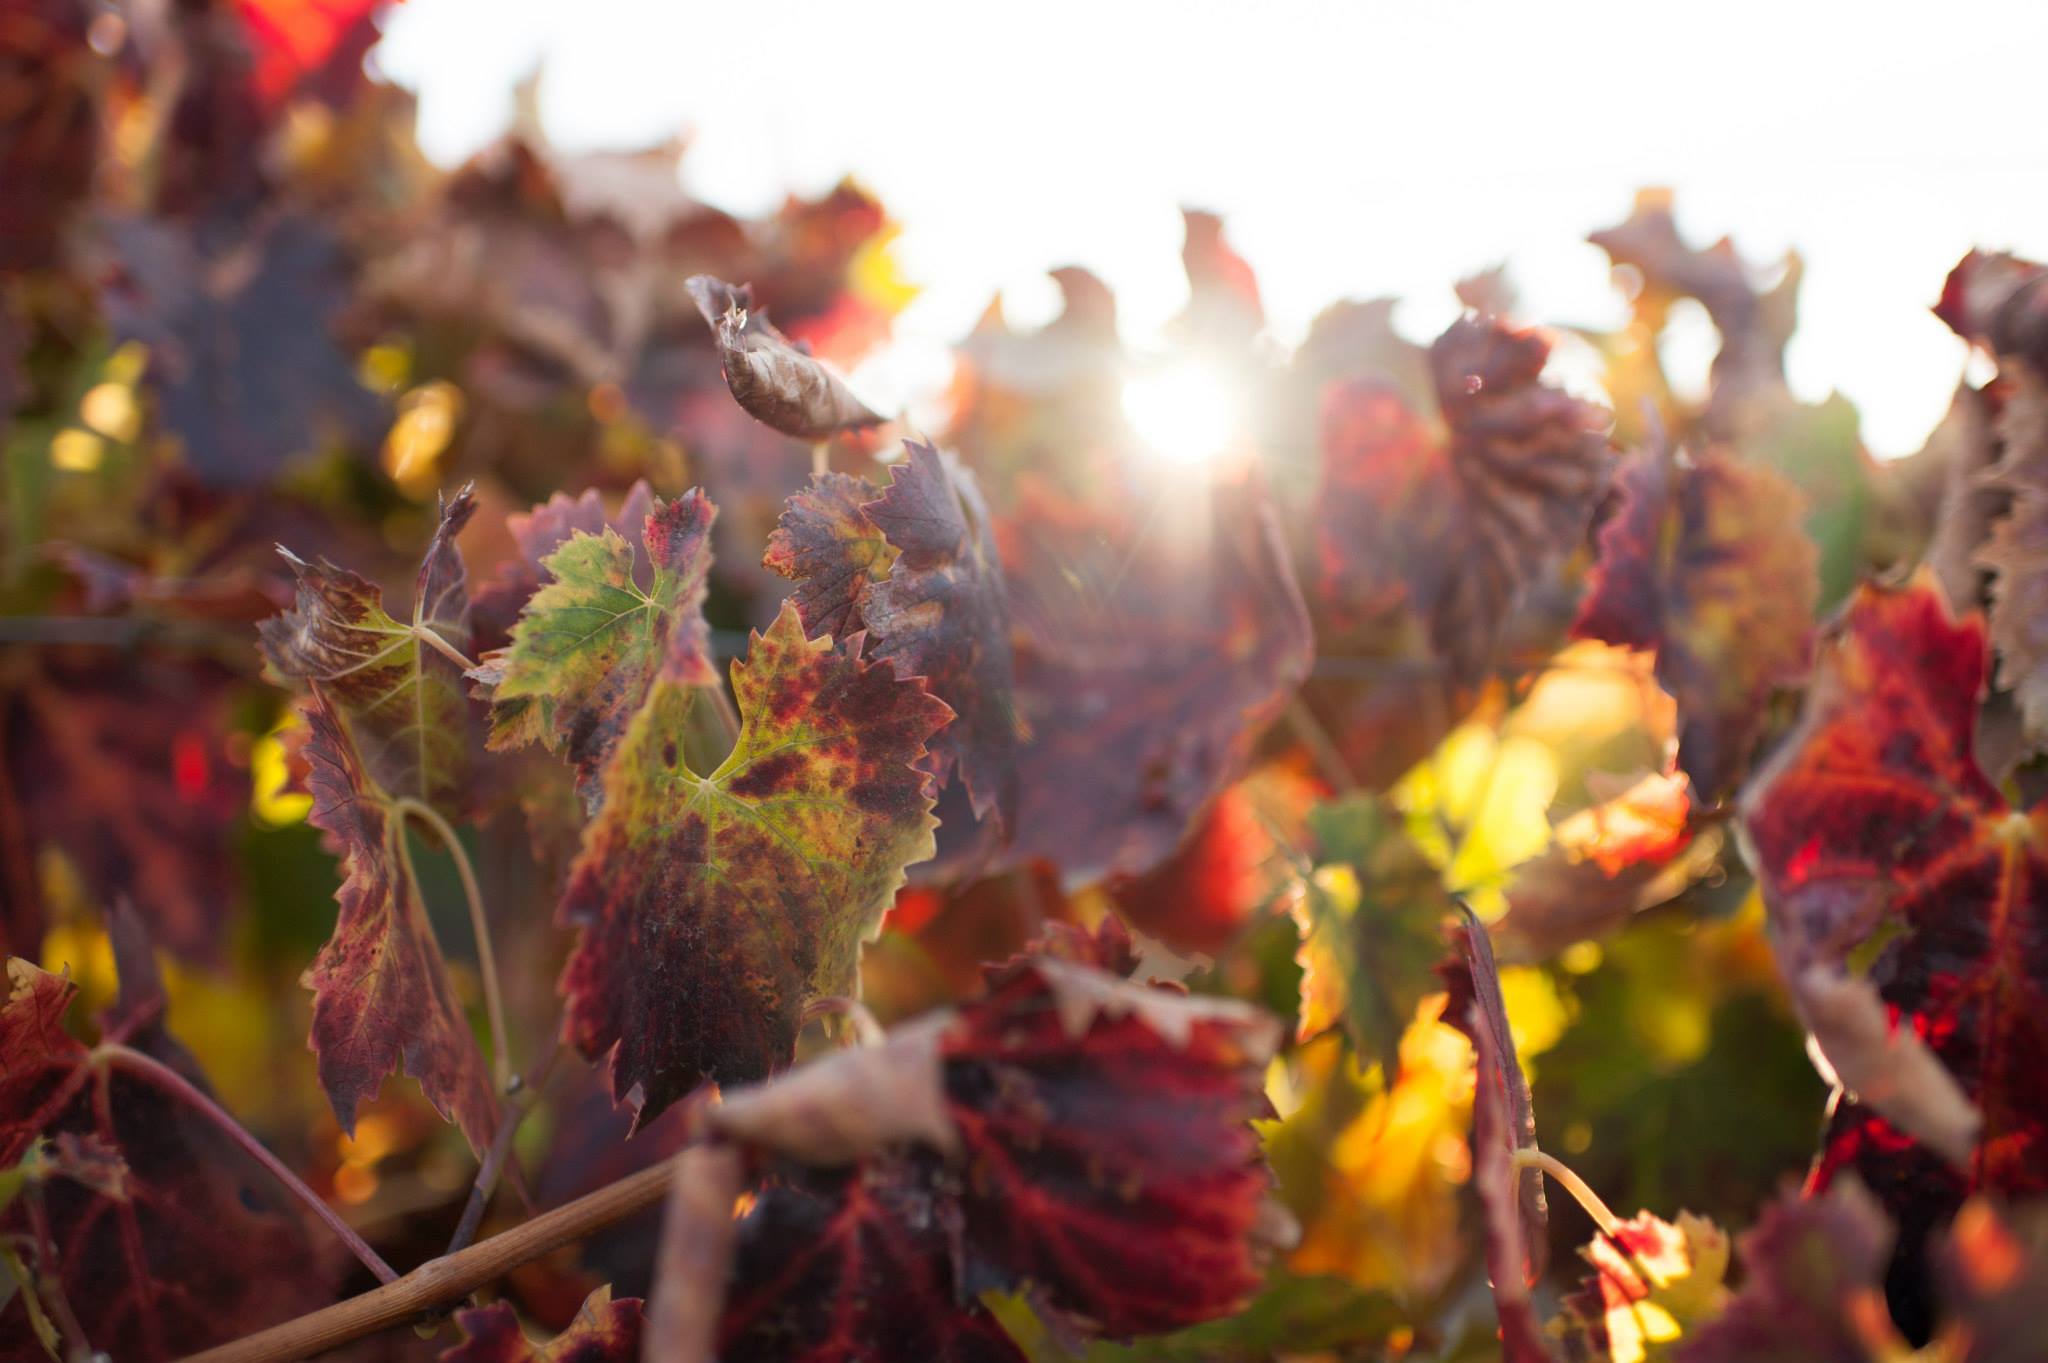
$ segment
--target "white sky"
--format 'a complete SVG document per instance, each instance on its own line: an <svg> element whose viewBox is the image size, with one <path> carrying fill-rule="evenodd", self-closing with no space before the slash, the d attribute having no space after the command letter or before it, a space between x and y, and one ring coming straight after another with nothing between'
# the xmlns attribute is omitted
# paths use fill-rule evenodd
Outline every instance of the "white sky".
<svg viewBox="0 0 2048 1363"><path fill-rule="evenodd" d="M1881 455L1911 452L1941 413L1962 366L1962 348L1927 311L1949 266L1973 243L2048 258L2048 121L2041 98L2048 5L2021 3L1618 3L1308 0L1043 0L1004 6L934 0L724 0L407 0L391 17L377 63L422 95L422 141L433 156L456 160L491 139L509 119L511 86L544 61L540 109L550 137L567 148L641 145L687 129L684 183L713 204L751 213L854 172L905 226L897 259L925 291L898 325L908 352L929 354L963 334L998 288L1014 322L1039 321L1055 307L1046 268L1078 262L1116 289L1128 338L1143 346L1184 302L1178 205L1213 208L1260 277L1274 337L1291 345L1322 306L1342 296L1403 295L1402 329L1424 341L1453 314L1452 281L1505 258L1531 321L1612 324L1623 310L1586 232L1621 220L1639 184L1674 186L1682 229L1703 240L1729 233L1753 260L1799 247L1808 265L1791 381L1809 399L1839 388L1863 410L1866 442ZM1674 369L1703 375L1709 349L1699 336L1677 341Z"/></svg>

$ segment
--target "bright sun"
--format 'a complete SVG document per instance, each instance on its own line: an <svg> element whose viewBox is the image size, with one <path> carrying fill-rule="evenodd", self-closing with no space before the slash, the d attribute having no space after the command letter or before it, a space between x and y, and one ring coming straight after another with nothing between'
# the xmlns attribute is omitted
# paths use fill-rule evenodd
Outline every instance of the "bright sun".
<svg viewBox="0 0 2048 1363"><path fill-rule="evenodd" d="M1125 382L1122 399L1123 411L1141 440L1163 460L1182 467L1196 467L1212 461L1226 449L1236 435L1240 416L1238 396L1229 378L1209 366L1191 362L1179 362L1134 375Z"/></svg>

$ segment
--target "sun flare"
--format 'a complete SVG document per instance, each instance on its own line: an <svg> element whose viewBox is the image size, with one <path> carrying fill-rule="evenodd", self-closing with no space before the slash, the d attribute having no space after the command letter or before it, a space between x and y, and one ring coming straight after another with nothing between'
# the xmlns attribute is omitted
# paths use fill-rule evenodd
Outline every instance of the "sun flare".
<svg viewBox="0 0 2048 1363"><path fill-rule="evenodd" d="M1236 436L1241 416L1239 393L1229 377L1210 366L1192 362L1180 362L1135 374L1123 386L1122 408L1134 431L1151 451L1174 466L1193 468L1210 463L1225 451Z"/></svg>

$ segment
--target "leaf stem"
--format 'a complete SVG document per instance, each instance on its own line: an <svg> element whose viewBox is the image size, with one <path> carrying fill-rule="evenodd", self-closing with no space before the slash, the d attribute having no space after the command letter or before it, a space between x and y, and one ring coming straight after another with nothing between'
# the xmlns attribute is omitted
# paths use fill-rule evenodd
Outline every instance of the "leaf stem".
<svg viewBox="0 0 2048 1363"><path fill-rule="evenodd" d="M394 806L401 815L419 820L433 830L448 850L456 868L465 896L481 974L488 1023L492 1037L494 1080L501 1095L511 1093L513 1075L500 979L496 965L493 941L474 867L453 827L432 807L412 797L401 797ZM410 874L411 870L410 853L401 837L400 844Z"/></svg>
<svg viewBox="0 0 2048 1363"><path fill-rule="evenodd" d="M430 626L425 624L416 624L411 627L416 637L455 663L466 673L475 669L477 664Z"/></svg>
<svg viewBox="0 0 2048 1363"><path fill-rule="evenodd" d="M456 1230L445 1253L451 1255L465 1249L474 1238L510 1154L517 1131L544 1091L561 1048L558 1033L556 1040L535 1072L522 1082L510 1110L502 1117L498 1131L479 1168Z"/></svg>
<svg viewBox="0 0 2048 1363"><path fill-rule="evenodd" d="M1532 1147L1517 1149L1512 1156L1512 1166L1518 1171L1534 1167L1554 1179L1569 1192L1594 1222L1601 1233L1613 1237L1621 1222L1600 1197L1570 1168L1549 1154Z"/></svg>
<svg viewBox="0 0 2048 1363"><path fill-rule="evenodd" d="M505 1273L662 1201L682 1156L674 1156L454 1254L432 1260L394 1282L247 1337L189 1357L183 1363L286 1363L316 1355L408 1320L423 1312L459 1299Z"/></svg>
<svg viewBox="0 0 2048 1363"><path fill-rule="evenodd" d="M381 1283L389 1284L399 1278L396 1272L322 1199L217 1102L175 1070L143 1052L118 1043L103 1043L92 1052L94 1058L126 1069L159 1086L207 1118L240 1149L265 1168L334 1233Z"/></svg>

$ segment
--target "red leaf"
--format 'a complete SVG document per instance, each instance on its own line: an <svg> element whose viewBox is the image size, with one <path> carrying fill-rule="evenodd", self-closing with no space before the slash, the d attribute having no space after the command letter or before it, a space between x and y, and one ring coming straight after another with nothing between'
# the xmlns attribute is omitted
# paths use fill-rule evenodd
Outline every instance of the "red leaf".
<svg viewBox="0 0 2048 1363"><path fill-rule="evenodd" d="M488 1146L497 1121L496 1101L477 1043L455 993L404 850L404 823L369 788L360 757L319 688L300 708L309 730L302 749L313 806L308 821L328 834L330 848L341 858L344 881L336 895L340 908L333 934L301 981L315 993L310 1047L317 1053L320 1079L343 1130L353 1133L357 1109L401 1063L441 1114L456 1122L478 1154Z"/></svg>
<svg viewBox="0 0 2048 1363"><path fill-rule="evenodd" d="M1476 681L1489 667L1504 624L1529 583L1579 542L1609 475L1604 413L1538 381L1550 350L1547 338L1496 319L1466 317L1452 324L1430 349L1430 363L1444 428L1439 434L1393 389L1376 379L1334 385L1325 395L1317 530L1325 593L1349 616L1373 615L1404 598L1456 680Z"/></svg>
<svg viewBox="0 0 2048 1363"><path fill-rule="evenodd" d="M635 1298L612 1299L609 1284L593 1290L568 1328L544 1344L536 1344L521 1331L513 1306L503 1301L455 1312L455 1324L463 1333L464 1341L439 1353L439 1363L640 1363L643 1322L642 1300Z"/></svg>
<svg viewBox="0 0 2048 1363"><path fill-rule="evenodd" d="M894 468L891 487L861 509L898 552L887 578L870 587L862 614L873 637L873 656L891 660L902 675L925 677L932 692L955 710L955 718L931 744L940 781L957 764L978 820L995 810L1006 827L1014 821L1017 796L1016 753L1018 738L1006 588L989 512L974 478L954 457L914 441L905 441L907 462Z"/></svg>
<svg viewBox="0 0 2048 1363"><path fill-rule="evenodd" d="M1714 451L1694 461L1661 446L1639 452L1619 474L1621 506L1599 535L1600 554L1573 635L1656 652L1656 678L1677 703L1680 729L1678 763L1704 801L1716 801L1733 789L1768 718L1771 692L1804 676L1811 649L1811 619L1818 599L1817 552L1803 531L1804 499L1790 482L1769 469Z"/></svg>
<svg viewBox="0 0 2048 1363"><path fill-rule="evenodd" d="M325 1303L332 1279L326 1247L310 1239L303 1215L266 1173L179 1098L138 1072L93 1056L62 1028L75 989L69 982L16 958L8 962L9 996L0 1010L0 1167L12 1166L40 1136L88 1154L100 1168L110 1152L127 1165L117 1184L101 1177L79 1182L74 1169L42 1188L47 1227L66 1296L79 1314L94 1348L125 1362L157 1363L226 1341ZM0 1362L47 1363L23 1317L18 1295L0 1307ZM0 1225L35 1242L28 1209L19 1201Z"/></svg>
<svg viewBox="0 0 2048 1363"><path fill-rule="evenodd" d="M897 552L864 509L874 499L875 487L862 478L830 472L814 476L809 486L787 498L762 564L797 584L791 594L808 635L841 638L864 628L863 609L874 584L886 579Z"/></svg>
<svg viewBox="0 0 2048 1363"><path fill-rule="evenodd" d="M1861 588L1822 655L1802 723L1745 798L1742 816L1787 974L1797 988L1810 969L1838 979L1848 953L1876 933L1891 930L1870 971L1901 1045L1925 1043L1982 1113L1982 1134L1966 1170L1957 1171L1895 1124L1900 1113L1875 1092L1843 1096L1810 1183L1821 1190L1853 1170L1903 1224L1903 1251L1914 1254L1925 1228L1948 1218L1968 1190L1983 1188L2015 1196L2048 1192L2048 1093L2038 1080L2048 1049L2048 1001L2038 946L2048 889L2042 810L2016 812L1976 766L1971 747L1986 667L1984 628L1979 618L1953 619L1925 573L1901 588Z"/></svg>

